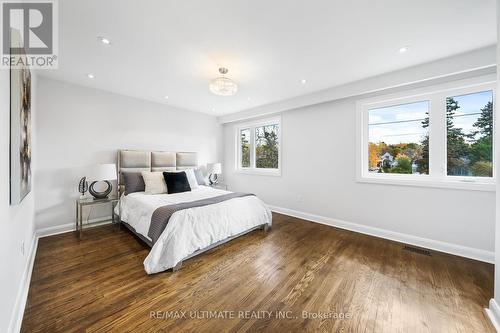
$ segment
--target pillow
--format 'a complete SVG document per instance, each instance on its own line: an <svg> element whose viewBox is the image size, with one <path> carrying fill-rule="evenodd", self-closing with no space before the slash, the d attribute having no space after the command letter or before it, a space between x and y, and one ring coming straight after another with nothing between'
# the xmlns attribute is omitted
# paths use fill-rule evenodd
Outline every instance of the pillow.
<svg viewBox="0 0 500 333"><path fill-rule="evenodd" d="M176 193L186 192L191 190L187 176L185 171L179 172L163 172L163 176L167 185L168 192L169 194Z"/></svg>
<svg viewBox="0 0 500 333"><path fill-rule="evenodd" d="M154 172L144 171L141 173L144 180L145 186L145 193L148 194L160 194L167 193L167 186L161 172Z"/></svg>
<svg viewBox="0 0 500 333"><path fill-rule="evenodd" d="M201 169L199 168L195 169L194 168L194 172L198 185L207 185L205 178Z"/></svg>
<svg viewBox="0 0 500 333"><path fill-rule="evenodd" d="M187 169L183 171L186 173L186 174L191 190L196 189L199 187L196 176L195 175L194 169Z"/></svg>
<svg viewBox="0 0 500 333"><path fill-rule="evenodd" d="M137 172L123 172L123 177L125 188L125 195L136 192L144 192L145 190L145 183L141 173Z"/></svg>

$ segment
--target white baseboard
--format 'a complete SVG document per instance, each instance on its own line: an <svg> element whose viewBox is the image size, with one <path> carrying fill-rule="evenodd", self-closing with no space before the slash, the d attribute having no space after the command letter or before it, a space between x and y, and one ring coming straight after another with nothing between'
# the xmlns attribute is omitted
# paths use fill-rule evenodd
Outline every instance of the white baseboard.
<svg viewBox="0 0 500 333"><path fill-rule="evenodd" d="M70 223L54 226L38 229L36 233L39 238L55 235L68 232L74 231L76 228L74 221L73 223ZM100 225L99 222L104 222L101 224L105 224L111 220L111 216L104 216L106 217L102 217L89 220L88 223L97 224L95 225Z"/></svg>
<svg viewBox="0 0 500 333"><path fill-rule="evenodd" d="M37 249L38 241L38 236L34 232L30 246L29 253L28 251L29 256L27 259L25 267L22 274L21 281L16 299L9 326L7 332L16 333L20 331L28 294L32 273L35 258Z"/></svg>
<svg viewBox="0 0 500 333"><path fill-rule="evenodd" d="M499 306L494 299L491 299L489 303L489 308L485 310L497 332L500 332L500 308Z"/></svg>
<svg viewBox="0 0 500 333"><path fill-rule="evenodd" d="M473 248L416 236L401 233L346 221L312 214L275 206L269 205L270 209L275 212L307 220L318 223L352 231L373 236L422 247L459 256L494 264L494 252Z"/></svg>

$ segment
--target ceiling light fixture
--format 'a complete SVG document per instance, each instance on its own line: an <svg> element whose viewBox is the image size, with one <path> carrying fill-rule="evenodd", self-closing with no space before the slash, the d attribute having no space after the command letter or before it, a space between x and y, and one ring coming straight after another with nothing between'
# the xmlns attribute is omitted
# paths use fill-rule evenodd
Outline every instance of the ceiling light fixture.
<svg viewBox="0 0 500 333"><path fill-rule="evenodd" d="M404 46L400 48L399 51L400 54L406 53L409 49L409 46Z"/></svg>
<svg viewBox="0 0 500 333"><path fill-rule="evenodd" d="M98 38L101 42L102 43L106 45L110 45L111 43L112 42L108 39L104 37L98 37Z"/></svg>
<svg viewBox="0 0 500 333"><path fill-rule="evenodd" d="M163 98L168 100L169 98L169 96L163 96L165 97Z"/></svg>
<svg viewBox="0 0 500 333"><path fill-rule="evenodd" d="M89 73L88 72L87 77L90 79L94 79L95 77L93 74Z"/></svg>
<svg viewBox="0 0 500 333"><path fill-rule="evenodd" d="M306 82L306 79L302 79L301 82L302 84L306 84L307 80Z"/></svg>
<svg viewBox="0 0 500 333"><path fill-rule="evenodd" d="M224 76L228 73L228 68L220 67L219 72L222 76L218 77L210 82L209 87L210 91L215 94L221 96L231 96L236 94L238 87L236 83L232 80Z"/></svg>

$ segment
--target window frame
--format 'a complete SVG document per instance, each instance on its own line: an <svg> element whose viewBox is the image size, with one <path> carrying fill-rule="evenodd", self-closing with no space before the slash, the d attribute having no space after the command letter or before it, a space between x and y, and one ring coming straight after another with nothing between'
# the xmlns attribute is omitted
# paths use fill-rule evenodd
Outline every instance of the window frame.
<svg viewBox="0 0 500 333"><path fill-rule="evenodd" d="M358 182L394 185L434 187L486 191L494 191L496 187L496 158L493 152L493 177L455 176L447 175L447 141L446 118L446 98L485 91L493 91L493 120L494 124L493 139L493 150L494 152L497 123L495 114L496 104L496 78L493 74L480 77L456 81L398 93L360 100L356 104L357 141L356 168L356 178ZM429 100L429 174L389 174L369 173L368 168L369 114L370 109L387 107L417 102Z"/></svg>
<svg viewBox="0 0 500 333"><path fill-rule="evenodd" d="M261 119L254 121L238 124L235 128L236 151L235 154L235 171L241 173L275 176L281 176L282 146L282 133L281 116L276 116L276 117ZM278 125L278 169L262 168L256 168L256 154L255 133L255 129L259 127L271 125ZM241 131L245 130L250 129L250 167L242 167L242 148L240 135Z"/></svg>

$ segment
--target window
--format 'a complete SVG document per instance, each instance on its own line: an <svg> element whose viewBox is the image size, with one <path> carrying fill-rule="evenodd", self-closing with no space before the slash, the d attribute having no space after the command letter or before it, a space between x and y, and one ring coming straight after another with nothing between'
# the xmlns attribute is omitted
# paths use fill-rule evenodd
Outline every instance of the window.
<svg viewBox="0 0 500 333"><path fill-rule="evenodd" d="M368 147L369 151L368 162L369 173L423 174L428 174L429 160L429 119L428 115L429 111L429 101L418 102L373 109L369 109L369 136Z"/></svg>
<svg viewBox="0 0 500 333"><path fill-rule="evenodd" d="M242 125L237 128L237 165L236 167L238 171L254 173L271 174L279 175L280 171L280 118L273 118Z"/></svg>
<svg viewBox="0 0 500 333"><path fill-rule="evenodd" d="M492 177L493 169L493 93L491 90L458 96L448 97L446 101L447 155L447 175L451 176L482 177Z"/></svg>
<svg viewBox="0 0 500 333"><path fill-rule="evenodd" d="M241 145L241 167L244 168L249 168L250 166L250 129L244 129L240 131Z"/></svg>
<svg viewBox="0 0 500 333"><path fill-rule="evenodd" d="M357 105L358 134L357 181L405 185L447 187L480 190L495 190L494 172L495 164L493 153L494 131L494 78L488 76L435 86L400 94L359 101Z"/></svg>

